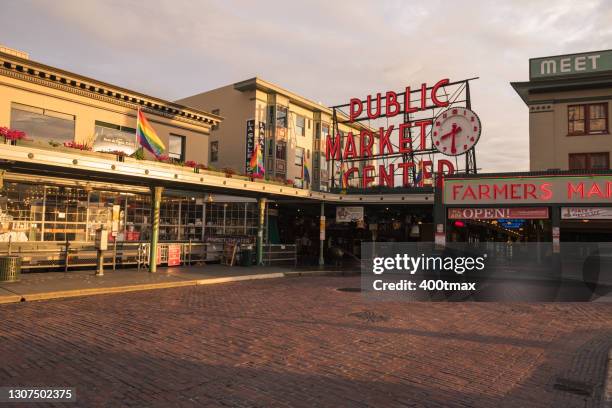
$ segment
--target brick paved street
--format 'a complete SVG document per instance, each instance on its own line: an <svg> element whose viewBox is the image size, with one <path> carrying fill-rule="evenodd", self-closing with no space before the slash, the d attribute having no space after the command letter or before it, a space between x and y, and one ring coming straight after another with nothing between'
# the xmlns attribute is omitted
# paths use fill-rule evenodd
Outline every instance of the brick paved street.
<svg viewBox="0 0 612 408"><path fill-rule="evenodd" d="M338 292L335 288L360 286L358 277L312 277L266 280L4 305L0 306L0 385L74 386L77 390L78 407L157 406L300 407L322 406L329 407L403 406L414 407L594 407L599 397L607 349L612 345L612 304L383 303L363 301L360 293ZM561 379L585 383L577 388L589 395L565 389Z"/></svg>

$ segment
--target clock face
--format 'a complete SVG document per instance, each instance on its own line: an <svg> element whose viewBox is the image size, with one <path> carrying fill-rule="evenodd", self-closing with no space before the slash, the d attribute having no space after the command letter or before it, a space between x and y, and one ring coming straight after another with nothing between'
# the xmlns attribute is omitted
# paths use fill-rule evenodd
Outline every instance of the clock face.
<svg viewBox="0 0 612 408"><path fill-rule="evenodd" d="M432 139L433 145L437 150L446 155L455 156L466 153L470 149L477 143L481 133L481 124L477 115L469 109L460 107L454 107L442 112L434 121L432 131Z"/></svg>

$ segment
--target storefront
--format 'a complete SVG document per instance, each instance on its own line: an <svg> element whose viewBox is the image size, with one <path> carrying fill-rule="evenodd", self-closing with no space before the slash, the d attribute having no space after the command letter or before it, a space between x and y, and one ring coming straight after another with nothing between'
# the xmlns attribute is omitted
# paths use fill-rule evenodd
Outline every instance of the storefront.
<svg viewBox="0 0 612 408"><path fill-rule="evenodd" d="M27 177L14 175L5 178L0 194L0 242L61 242L94 243L96 230L103 228L108 231L110 242L149 241L151 228L151 196L148 189L130 186L90 183L84 186L69 180L48 179L42 184ZM250 237L254 241L257 231L257 203L254 199L193 192L167 190L160 203L159 241L204 241L209 238L228 237Z"/></svg>
<svg viewBox="0 0 612 408"><path fill-rule="evenodd" d="M444 218L444 222L438 222L437 231L444 227L446 241L454 242L502 241L541 242L577 242L588 241L607 242L612 241L612 171L582 173L566 171L559 172L515 173L466 176L450 176L445 178L439 205Z"/></svg>

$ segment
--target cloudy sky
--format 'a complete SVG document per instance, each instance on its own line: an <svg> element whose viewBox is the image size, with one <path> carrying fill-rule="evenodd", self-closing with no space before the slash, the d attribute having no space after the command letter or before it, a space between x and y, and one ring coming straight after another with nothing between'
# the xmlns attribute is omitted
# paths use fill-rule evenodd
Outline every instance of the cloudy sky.
<svg viewBox="0 0 612 408"><path fill-rule="evenodd" d="M485 171L528 170L528 110L508 82L528 80L528 58L533 57L612 48L612 2L603 0L538 1L534 0L498 2L488 1L260 1L146 0L126 1L58 0L52 1L4 0L0 17L0 43L29 52L34 60L152 95L172 100L255 76L261 77L326 105L347 103L350 98L388 90L401 90L407 85L418 86L423 82L433 83L444 76L454 80L477 76L481 78L472 85L473 107L481 117L484 131L478 146L478 165Z"/></svg>

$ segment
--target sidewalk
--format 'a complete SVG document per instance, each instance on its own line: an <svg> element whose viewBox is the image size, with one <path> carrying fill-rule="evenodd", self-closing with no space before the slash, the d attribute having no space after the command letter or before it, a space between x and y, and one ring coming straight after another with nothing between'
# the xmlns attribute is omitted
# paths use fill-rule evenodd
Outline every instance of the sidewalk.
<svg viewBox="0 0 612 408"><path fill-rule="evenodd" d="M339 271L310 269L296 269L285 267L262 266L244 267L232 267L216 264L199 266L189 266L165 268L158 268L158 273L150 273L146 270L128 269L105 271L105 275L98 278L93 270L82 271L35 273L22 273L20 282L0 283L0 304L18 302L100 294L113 293L220 283L246 280L275 278L306 275L339 273Z"/></svg>

